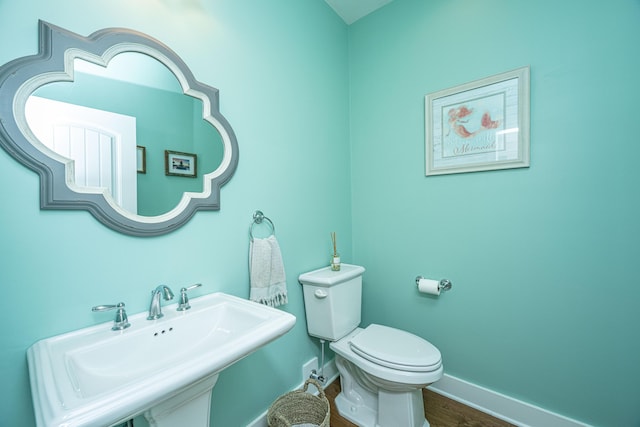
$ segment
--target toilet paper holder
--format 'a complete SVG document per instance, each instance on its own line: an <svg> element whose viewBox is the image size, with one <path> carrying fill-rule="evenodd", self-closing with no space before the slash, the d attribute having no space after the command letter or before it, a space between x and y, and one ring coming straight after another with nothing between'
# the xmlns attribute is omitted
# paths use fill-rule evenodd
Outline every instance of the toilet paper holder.
<svg viewBox="0 0 640 427"><path fill-rule="evenodd" d="M438 284L438 291L442 292L450 290L452 287L452 283L450 280L446 279L441 279ZM420 286L419 285L420 280L425 279L424 277L420 275L421 276L417 276L415 282L416 282L416 286Z"/></svg>

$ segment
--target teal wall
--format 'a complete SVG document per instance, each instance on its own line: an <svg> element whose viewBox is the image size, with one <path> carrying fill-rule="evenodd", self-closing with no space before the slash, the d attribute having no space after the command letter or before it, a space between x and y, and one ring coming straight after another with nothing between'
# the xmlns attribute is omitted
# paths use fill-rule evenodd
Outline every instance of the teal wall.
<svg viewBox="0 0 640 427"><path fill-rule="evenodd" d="M221 189L221 211L197 213L183 228L166 236L151 238L128 237L105 228L86 212L40 211L38 177L0 149L0 259L3 308L0 312L0 377L3 383L0 402L1 425L34 426L25 352L36 340L82 327L112 320L112 314L90 312L93 305L125 301L130 314L147 310L151 288L165 282L175 291L185 285L200 282L204 284L194 295L220 291L248 298L248 230L254 210L261 209L275 223L286 269L290 303L283 308L299 318L295 328L285 336L223 372L213 392L212 426L241 427L257 417L281 394L301 384L301 365L320 352L318 345L307 336L301 290L296 277L301 273L329 263L331 230L337 232L345 261L351 260L350 153L348 138L348 108L347 27L323 1L275 0L212 1L136 0L27 0L19 2L0 0L0 63L37 52L37 19L42 19L83 35L105 27L130 27L153 36L174 49L187 62L197 79L220 90L221 111L234 128L240 148L240 162L235 176Z"/></svg>
<svg viewBox="0 0 640 427"><path fill-rule="evenodd" d="M635 183L640 182L640 170L635 164L635 101L640 93L637 79L640 6L637 0L615 0L610 2L493 0L398 0L347 28L322 0L245 0L241 2L184 0L97 1L27 0L19 3L0 1L0 38L13 41L0 49L0 63L37 51L36 24L40 18L85 35L104 27L129 27L148 33L172 47L187 62L198 79L221 90L221 109L237 133L240 149L238 172L223 189L220 212L200 212L182 229L160 238L132 238L108 230L86 213L38 210L38 177L0 150L2 289L0 376L6 384L0 404L5 424L33 426L25 350L38 339L111 319L110 315L90 313L91 305L125 301L131 313L146 311L150 289L163 282L175 288L195 282L205 283L200 293L219 291L248 296L247 231L254 209L262 209L276 224L287 272L290 302L284 309L299 317L293 331L225 371L214 389L212 426L243 426L265 410L276 396L300 384L300 365L318 352L317 344L307 337L298 273L326 264L330 248L329 231L337 231L343 260L366 265L363 320L401 327L427 338L441 349L448 374L597 426L636 426L640 421L637 386L640 382L639 291L634 269L638 254L640 204ZM425 94L526 65L531 65L531 168L433 177L424 177L424 98ZM417 275L451 278L455 289L438 298L416 294L414 280ZM241 400L243 411L230 410Z"/></svg>
<svg viewBox="0 0 640 427"><path fill-rule="evenodd" d="M384 8L349 27L350 52L353 240L354 261L367 267L363 308L365 323L382 322L409 330L429 339L442 350L446 373L576 419L601 426L640 426L640 338L640 288L636 270L640 253L640 213L637 120L640 59L640 3L636 0L593 1L511 0L396 0ZM531 67L531 168L424 177L424 98L426 94L527 65ZM438 298L416 294L414 279L418 274L453 280L453 291Z"/></svg>

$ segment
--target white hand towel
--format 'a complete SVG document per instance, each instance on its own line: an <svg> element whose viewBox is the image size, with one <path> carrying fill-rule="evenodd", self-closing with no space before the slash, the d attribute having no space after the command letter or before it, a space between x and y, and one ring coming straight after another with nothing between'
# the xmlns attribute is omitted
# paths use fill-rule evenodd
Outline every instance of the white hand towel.
<svg viewBox="0 0 640 427"><path fill-rule="evenodd" d="M251 285L250 294L250 300L274 307L287 303L287 293L285 272L279 245L274 235L272 235L267 238L261 239L255 238L250 243L249 263L250 281Z"/></svg>

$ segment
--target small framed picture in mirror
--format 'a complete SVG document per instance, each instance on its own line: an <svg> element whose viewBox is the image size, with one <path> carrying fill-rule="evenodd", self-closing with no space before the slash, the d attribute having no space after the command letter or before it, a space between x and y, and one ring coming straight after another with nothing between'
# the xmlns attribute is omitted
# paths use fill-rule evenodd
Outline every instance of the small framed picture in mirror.
<svg viewBox="0 0 640 427"><path fill-rule="evenodd" d="M193 177L194 179L197 175L197 155L188 153L166 150L165 151L165 175L172 176Z"/></svg>
<svg viewBox="0 0 640 427"><path fill-rule="evenodd" d="M146 148L143 146L137 146L137 155L136 153L137 161L137 172L142 174L146 174Z"/></svg>

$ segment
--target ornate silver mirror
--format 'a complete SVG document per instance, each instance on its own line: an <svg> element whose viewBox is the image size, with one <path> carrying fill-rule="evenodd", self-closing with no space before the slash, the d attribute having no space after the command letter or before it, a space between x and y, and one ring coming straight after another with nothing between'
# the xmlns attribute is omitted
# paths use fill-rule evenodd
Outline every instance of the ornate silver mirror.
<svg viewBox="0 0 640 427"><path fill-rule="evenodd" d="M232 177L238 163L238 147L234 132L219 110L218 90L198 82L183 61L169 47L146 35L129 29L105 29L84 37L45 22L39 21L39 54L16 59L0 67L0 145L17 160L40 175L40 203L42 209L85 209L110 228L129 235L151 236L169 233L184 224L199 210L218 210L220 206L220 188Z"/></svg>

